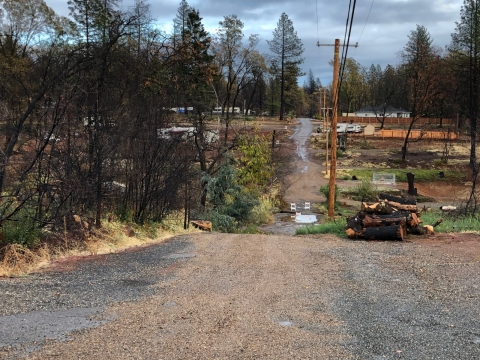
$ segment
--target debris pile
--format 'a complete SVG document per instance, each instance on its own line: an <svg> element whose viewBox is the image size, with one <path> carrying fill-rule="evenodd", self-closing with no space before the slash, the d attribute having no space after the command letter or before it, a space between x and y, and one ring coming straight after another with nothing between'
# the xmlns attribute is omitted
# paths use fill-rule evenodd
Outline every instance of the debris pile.
<svg viewBox="0 0 480 360"><path fill-rule="evenodd" d="M405 198L393 196L386 194L379 194L379 201L375 203L362 203L361 211L354 216L347 218L346 232L347 236L351 239L382 240L403 240L407 234L423 235L434 233L434 227L441 223L442 219L438 220L435 224L422 226L419 212L414 198Z"/></svg>
<svg viewBox="0 0 480 360"><path fill-rule="evenodd" d="M190 223L195 227L201 230L206 231L212 231L212 224L210 221L202 220L191 220Z"/></svg>

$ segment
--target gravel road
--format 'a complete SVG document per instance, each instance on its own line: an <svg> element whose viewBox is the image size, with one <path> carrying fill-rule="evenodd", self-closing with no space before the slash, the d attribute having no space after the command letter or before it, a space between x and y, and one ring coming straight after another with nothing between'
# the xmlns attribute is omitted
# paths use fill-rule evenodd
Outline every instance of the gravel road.
<svg viewBox="0 0 480 360"><path fill-rule="evenodd" d="M467 250L479 246L478 238L470 238L469 242L449 236L411 242L370 242L341 240L332 236L296 237L269 235L200 234L175 238L165 243L136 251L98 257L63 268L27 277L0 281L0 300L2 304L0 322L0 358L57 359L292 359L478 359L480 355L479 253Z"/></svg>

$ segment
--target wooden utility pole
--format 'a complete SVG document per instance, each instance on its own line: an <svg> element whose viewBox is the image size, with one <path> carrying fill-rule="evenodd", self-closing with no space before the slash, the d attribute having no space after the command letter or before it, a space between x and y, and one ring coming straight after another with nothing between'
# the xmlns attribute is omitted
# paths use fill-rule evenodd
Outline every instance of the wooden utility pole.
<svg viewBox="0 0 480 360"><path fill-rule="evenodd" d="M328 152L329 154L328 147L329 142L328 139L328 123L327 119L326 96L326 88L324 88L324 98L323 102L324 118L324 128L326 143L326 155L325 170L325 174L327 177L329 173L328 166Z"/></svg>
<svg viewBox="0 0 480 360"><path fill-rule="evenodd" d="M325 87L319 90L321 91L319 92L320 96L319 100L320 102L320 110L323 110L323 132L325 135L325 153L326 151L325 160L326 158L325 165L325 176L329 176L330 171L329 170L329 162L328 158L329 150L328 127L329 123L327 119L328 117L328 111L332 109L331 108L326 106L326 100L327 88ZM321 97L323 91L323 103L321 101Z"/></svg>
<svg viewBox="0 0 480 360"><path fill-rule="evenodd" d="M332 108L332 126L331 131L332 135L331 152L330 172L329 185L329 193L328 216L330 220L333 220L334 215L335 195L335 181L336 171L337 131L337 122L338 100L338 87L339 65L339 58L340 40L335 38L334 55L334 69L332 89L333 93L332 95L333 99Z"/></svg>
<svg viewBox="0 0 480 360"><path fill-rule="evenodd" d="M338 102L339 59L340 40L335 38L334 51L334 68L332 90L332 119L331 132L332 136L331 149L330 174L329 183L329 193L328 216L330 220L333 220L334 215L335 195L336 160L337 142L337 124ZM330 44L321 44L317 42L317 46L333 46ZM358 48L358 42L353 46Z"/></svg>

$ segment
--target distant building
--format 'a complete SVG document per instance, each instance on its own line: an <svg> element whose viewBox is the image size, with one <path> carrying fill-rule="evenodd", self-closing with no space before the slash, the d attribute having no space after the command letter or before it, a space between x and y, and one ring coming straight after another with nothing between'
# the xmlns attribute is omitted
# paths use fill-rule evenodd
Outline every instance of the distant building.
<svg viewBox="0 0 480 360"><path fill-rule="evenodd" d="M355 116L360 117L382 117L403 118L409 118L411 113L411 112L407 111L403 109L398 109L388 105L384 104L375 107L369 106L363 108L355 112Z"/></svg>

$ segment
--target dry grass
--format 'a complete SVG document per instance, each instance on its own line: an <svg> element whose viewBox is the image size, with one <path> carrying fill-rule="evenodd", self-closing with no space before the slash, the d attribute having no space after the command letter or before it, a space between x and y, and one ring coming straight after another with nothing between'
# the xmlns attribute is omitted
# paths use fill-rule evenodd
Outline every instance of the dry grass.
<svg viewBox="0 0 480 360"><path fill-rule="evenodd" d="M199 230L192 227L184 231L182 217L180 213L171 216L166 223L141 226L133 224L126 225L115 221L104 221L102 229L89 228L87 232L84 225L84 233L80 240L74 240L67 235L62 235L62 240L55 245L49 245L45 244L36 249L31 250L18 244L10 244L0 249L0 277L20 276L36 271L47 266L51 260L71 256L80 256L97 255L116 252L128 248L142 246L163 241L176 235L188 233L199 232Z"/></svg>
<svg viewBox="0 0 480 360"><path fill-rule="evenodd" d="M28 273L37 269L42 264L50 260L51 255L47 245L45 245L35 250L30 250L22 245L14 244L10 244L0 249L0 277L16 276Z"/></svg>

